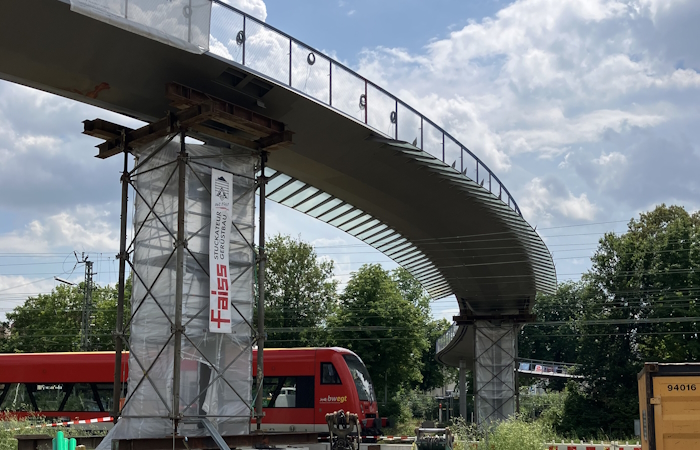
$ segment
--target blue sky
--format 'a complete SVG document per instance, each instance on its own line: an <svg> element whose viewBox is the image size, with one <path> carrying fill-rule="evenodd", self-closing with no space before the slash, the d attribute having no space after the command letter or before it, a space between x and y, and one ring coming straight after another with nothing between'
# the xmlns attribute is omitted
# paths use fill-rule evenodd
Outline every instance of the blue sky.
<svg viewBox="0 0 700 450"><path fill-rule="evenodd" d="M405 48L417 52L433 39L445 37L449 31L463 27L470 19L477 20L496 13L503 2L496 0L473 0L469 1L439 0L429 2L413 0L395 0L377 1L367 0L351 1L347 0L339 1L326 0L304 1L272 0L266 2L268 15L265 21L315 48L335 53L340 59L353 65L357 63L361 50L380 46Z"/></svg>
<svg viewBox="0 0 700 450"><path fill-rule="evenodd" d="M700 35L700 3L695 1L635 0L401 1L341 1L227 0L284 31L338 59L403 99L452 133L490 166L515 196L527 220L539 230L554 255L559 281L577 279L589 266L589 258L603 232L623 232L628 219L663 202L683 205L692 212L699 208L700 128L700 49L696 44ZM0 82L0 192L0 298L0 316L28 295L52 290L55 275L76 281L82 278L82 267L74 267L73 251L90 253L101 283L115 283L118 236L119 161L94 159L96 140L81 134L83 119L100 117L134 127L137 123L124 117L7 82ZM340 231L273 203L268 215L268 232L296 235L316 245L318 253L336 261L338 280L346 282L351 272L366 262L380 262L387 268L396 267L387 258ZM453 298L434 302L435 317L449 317L457 311Z"/></svg>

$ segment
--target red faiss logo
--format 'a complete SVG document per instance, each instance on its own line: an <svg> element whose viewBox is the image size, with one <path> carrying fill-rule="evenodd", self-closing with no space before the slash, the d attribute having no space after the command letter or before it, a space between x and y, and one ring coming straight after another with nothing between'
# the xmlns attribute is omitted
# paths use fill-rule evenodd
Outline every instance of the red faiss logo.
<svg viewBox="0 0 700 450"><path fill-rule="evenodd" d="M216 311L218 315L215 318L215 310L211 308L211 323L217 323L217 328L221 328L221 323L230 323L231 319L222 318L221 315L222 310L228 310L229 288L229 284L226 265L220 264L216 264L217 290L210 291L212 295L217 295L218 302Z"/></svg>

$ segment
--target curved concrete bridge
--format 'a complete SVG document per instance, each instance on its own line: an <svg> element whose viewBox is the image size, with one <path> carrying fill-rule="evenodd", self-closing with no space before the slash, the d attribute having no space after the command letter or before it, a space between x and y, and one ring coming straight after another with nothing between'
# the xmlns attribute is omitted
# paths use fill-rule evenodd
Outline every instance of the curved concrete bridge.
<svg viewBox="0 0 700 450"><path fill-rule="evenodd" d="M217 1L207 2L210 20L192 23L193 11L183 7L185 19L176 18L177 36L163 35L163 29L150 30L149 24L99 20L74 12L66 0L25 0L5 3L0 19L0 78L152 122L161 117L171 104L164 94L167 83L175 82L283 123L285 130L293 132L293 146L270 153L267 197L339 228L376 248L410 271L435 299L455 294L460 305L459 330L437 356L441 362L466 368L473 364L479 325L514 327L529 319L536 292L553 292L557 281L552 257L540 237L523 218L514 198L496 175L464 145L418 111L337 61L256 19ZM216 141L217 133L245 137L245 130L213 129L195 134L200 139Z"/></svg>

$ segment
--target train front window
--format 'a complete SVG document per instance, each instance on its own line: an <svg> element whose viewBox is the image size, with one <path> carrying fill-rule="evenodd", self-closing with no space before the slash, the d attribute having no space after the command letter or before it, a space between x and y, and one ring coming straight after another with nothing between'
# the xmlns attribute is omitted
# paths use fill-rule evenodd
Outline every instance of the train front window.
<svg viewBox="0 0 700 450"><path fill-rule="evenodd" d="M371 380L366 368L362 362L354 355L348 354L344 354L343 356L348 366L357 390L360 402L361 401L375 402L375 397Z"/></svg>

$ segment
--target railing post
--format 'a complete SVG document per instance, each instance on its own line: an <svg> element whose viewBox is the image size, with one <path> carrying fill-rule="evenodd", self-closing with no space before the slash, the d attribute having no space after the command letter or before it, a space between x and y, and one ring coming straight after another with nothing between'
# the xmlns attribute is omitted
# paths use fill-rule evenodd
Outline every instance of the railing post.
<svg viewBox="0 0 700 450"><path fill-rule="evenodd" d="M289 43L289 86L292 87L292 41L290 38Z"/></svg>
<svg viewBox="0 0 700 450"><path fill-rule="evenodd" d="M421 123L420 130L421 146L421 150L425 151L424 148L423 138L423 134L424 122L422 114L421 117Z"/></svg>
<svg viewBox="0 0 700 450"><path fill-rule="evenodd" d="M246 43L247 39L246 30L246 17L244 14L243 19L243 32L242 53L242 65L245 66L246 62L245 63L246 49Z"/></svg>
<svg viewBox="0 0 700 450"><path fill-rule="evenodd" d="M364 98L365 102L364 109L365 114L364 121L366 125L368 122L368 101L367 94L368 90L367 86L368 84L366 79L365 78L365 83Z"/></svg>
<svg viewBox="0 0 700 450"><path fill-rule="evenodd" d="M332 60L329 59L329 106L332 106L332 64L333 66Z"/></svg>
<svg viewBox="0 0 700 450"><path fill-rule="evenodd" d="M395 100L395 139L398 140L398 100Z"/></svg>
<svg viewBox="0 0 700 450"><path fill-rule="evenodd" d="M446 163L445 158L445 134L443 130L442 135L442 159L443 163Z"/></svg>

